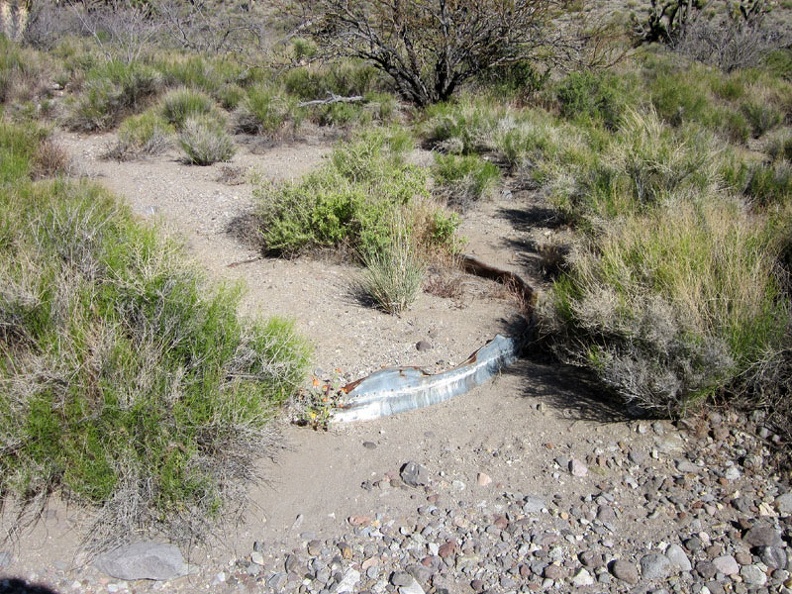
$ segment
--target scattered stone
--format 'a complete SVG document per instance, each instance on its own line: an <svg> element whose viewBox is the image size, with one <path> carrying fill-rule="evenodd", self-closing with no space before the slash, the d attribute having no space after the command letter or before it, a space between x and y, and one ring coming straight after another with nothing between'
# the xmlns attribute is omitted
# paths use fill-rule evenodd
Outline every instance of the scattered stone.
<svg viewBox="0 0 792 594"><path fill-rule="evenodd" d="M142 579L157 580L168 580L187 575L188 569L178 548L173 545L153 542L139 542L130 545L124 546L101 556L95 562L95 566L101 571L114 578L126 580L138 580Z"/></svg>
<svg viewBox="0 0 792 594"><path fill-rule="evenodd" d="M588 468L584 463L574 458L569 461L568 467L571 474L576 477L585 477L588 473Z"/></svg>
<svg viewBox="0 0 792 594"><path fill-rule="evenodd" d="M660 553L649 553L641 558L640 564L642 576L646 579L652 580L659 579L665 579L673 573L674 565L668 557Z"/></svg>
<svg viewBox="0 0 792 594"><path fill-rule="evenodd" d="M638 569L634 564L624 560L615 560L612 564L610 568L611 573L617 578L630 584L634 585L638 583L640 578L639 577Z"/></svg>
<svg viewBox="0 0 792 594"><path fill-rule="evenodd" d="M425 340L420 340L416 345L416 349L420 352L425 352L431 350L433 347L431 343Z"/></svg>
<svg viewBox="0 0 792 594"><path fill-rule="evenodd" d="M487 473L480 472L477 476L477 484L482 487L487 487L492 483L492 479Z"/></svg>
<svg viewBox="0 0 792 594"><path fill-rule="evenodd" d="M595 581L591 574L583 567L572 579L572 584L577 588L593 585Z"/></svg>
<svg viewBox="0 0 792 594"><path fill-rule="evenodd" d="M792 492L788 492L776 498L774 502L775 507L778 512L783 515L792 515Z"/></svg>
<svg viewBox="0 0 792 594"><path fill-rule="evenodd" d="M746 565L741 568L740 575L746 584L754 586L764 586L767 581L767 576L765 572L760 569L757 565Z"/></svg>
<svg viewBox="0 0 792 594"><path fill-rule="evenodd" d="M371 441L364 441L362 444L364 448L371 450L373 450L377 448L377 444Z"/></svg>
<svg viewBox="0 0 792 594"><path fill-rule="evenodd" d="M777 546L782 546L782 541L781 536L777 530L770 526L765 524L757 524L748 530L748 532L743 536L743 540L752 547Z"/></svg>
<svg viewBox="0 0 792 594"><path fill-rule="evenodd" d="M787 568L787 557L785 549L775 546L763 546L758 548L757 553L763 563L771 568L783 570Z"/></svg>
<svg viewBox="0 0 792 594"><path fill-rule="evenodd" d="M721 573L727 576L738 574L740 570L740 566L732 555L725 555L714 558L712 561L713 566Z"/></svg>
<svg viewBox="0 0 792 594"><path fill-rule="evenodd" d="M313 539L307 543L307 550L308 554L315 557L321 555L322 544L320 540Z"/></svg>
<svg viewBox="0 0 792 594"><path fill-rule="evenodd" d="M356 591L355 587L360 580L361 575L360 572L350 567L343 576L342 580L339 582L336 590L337 594L342 594L346 592L352 593Z"/></svg>
<svg viewBox="0 0 792 594"><path fill-rule="evenodd" d="M428 485L430 480L428 471L421 465L413 461L409 461L400 469L400 475L403 482L409 486L415 487Z"/></svg>
<svg viewBox="0 0 792 594"><path fill-rule="evenodd" d="M672 544L665 550L665 555L681 572L692 571L692 565L689 558L680 545L676 544Z"/></svg>
<svg viewBox="0 0 792 594"><path fill-rule="evenodd" d="M528 496L523 499L524 503L522 509L523 513L528 514L535 514L540 512L547 507L546 502L541 498L536 496Z"/></svg>
<svg viewBox="0 0 792 594"><path fill-rule="evenodd" d="M257 551L253 551L250 556L253 563L257 565L262 566L265 564L264 559L262 553L261 553Z"/></svg>

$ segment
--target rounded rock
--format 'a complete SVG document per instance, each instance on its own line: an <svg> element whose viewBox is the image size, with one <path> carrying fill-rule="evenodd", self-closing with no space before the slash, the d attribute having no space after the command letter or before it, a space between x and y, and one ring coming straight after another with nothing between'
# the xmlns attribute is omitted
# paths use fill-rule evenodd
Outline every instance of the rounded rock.
<svg viewBox="0 0 792 594"><path fill-rule="evenodd" d="M611 573L617 578L630 584L634 585L638 583L640 579L637 567L634 564L624 560L617 560L612 563L610 569Z"/></svg>
<svg viewBox="0 0 792 594"><path fill-rule="evenodd" d="M674 565L668 557L659 553L649 553L641 558L640 563L643 577L650 580L659 579L664 579L674 573Z"/></svg>

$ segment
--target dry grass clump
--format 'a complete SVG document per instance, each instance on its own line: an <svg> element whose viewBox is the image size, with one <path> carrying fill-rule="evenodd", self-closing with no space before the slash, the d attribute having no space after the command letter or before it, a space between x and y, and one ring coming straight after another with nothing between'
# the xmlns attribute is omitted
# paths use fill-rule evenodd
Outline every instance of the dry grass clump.
<svg viewBox="0 0 792 594"><path fill-rule="evenodd" d="M230 161L236 151L233 140L227 133L223 124L210 116L189 117L179 133L179 143L186 155L185 162L189 164L206 166L219 162Z"/></svg>
<svg viewBox="0 0 792 594"><path fill-rule="evenodd" d="M386 313L396 315L406 310L416 299L422 287L426 268L418 253L413 237L402 218L396 218L391 223L391 230L386 244L376 251L365 252L361 255L365 268L360 281L361 290L372 299Z"/></svg>
<svg viewBox="0 0 792 594"><path fill-rule="evenodd" d="M776 279L774 249L763 226L745 216L736 203L710 197L696 203L686 202L663 206L650 213L630 215L601 229L600 236L572 256L571 271L556 283L551 296L543 305L542 322L556 349L565 359L588 366L623 398L640 409L675 415L682 414L691 404L731 384L744 369L761 358L764 349L778 343L788 313Z"/></svg>

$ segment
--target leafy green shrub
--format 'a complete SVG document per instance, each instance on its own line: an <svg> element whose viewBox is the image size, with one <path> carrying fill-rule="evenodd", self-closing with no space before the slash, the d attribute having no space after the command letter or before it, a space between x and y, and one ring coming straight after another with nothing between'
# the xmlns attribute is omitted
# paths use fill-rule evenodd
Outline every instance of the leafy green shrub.
<svg viewBox="0 0 792 594"><path fill-rule="evenodd" d="M627 90L622 83L620 78L612 74L588 72L571 73L561 82L556 90L556 96L561 108L561 115L568 119L587 119L600 122L609 129L614 130L619 126L621 115L626 106L626 98Z"/></svg>
<svg viewBox="0 0 792 594"><path fill-rule="evenodd" d="M172 146L177 130L170 124L155 110L148 110L140 115L128 117L119 127L117 142L106 153L106 157L122 161L135 158L144 155L153 155L160 154Z"/></svg>
<svg viewBox="0 0 792 594"><path fill-rule="evenodd" d="M282 77L282 82L287 92L298 97L302 100L326 99L331 95L343 97L362 96L369 92L377 90L379 75L375 69L362 61L352 60L346 60L325 65L318 65L302 66L287 71Z"/></svg>
<svg viewBox="0 0 792 594"><path fill-rule="evenodd" d="M297 130L303 118L303 113L297 105L298 101L267 85L262 84L250 87L234 113L234 126L236 131L251 134L265 134L271 136L280 136L286 134L288 128L292 134Z"/></svg>
<svg viewBox="0 0 792 594"><path fill-rule="evenodd" d="M160 102L162 114L166 121L178 130L182 129L189 118L207 115L217 114L217 108L213 99L204 93L184 88L180 88L167 93Z"/></svg>
<svg viewBox="0 0 792 594"><path fill-rule="evenodd" d="M92 536L124 539L146 524L173 529L200 529L221 511L257 453L275 407L302 381L309 351L290 323L275 319L265 323L243 321L237 316L239 289L213 286L185 260L179 247L158 237L155 230L142 227L129 210L103 189L91 184L62 181L31 183L20 161L31 158L33 130L0 123L0 154L16 153L17 162L0 161L4 187L0 195L0 494L27 502L57 490L73 501L101 506L103 525Z"/></svg>
<svg viewBox="0 0 792 594"><path fill-rule="evenodd" d="M81 94L72 106L66 118L66 125L74 130L91 131L99 131L114 127L128 115L141 111L162 88L162 77L155 69L136 62L130 64L119 61L110 61L88 70Z"/></svg>
<svg viewBox="0 0 792 594"><path fill-rule="evenodd" d="M464 156L436 154L432 172L435 184L435 192L446 198L449 204L464 208L473 202L477 201L493 192L500 177L500 170L496 165L475 155Z"/></svg>
<svg viewBox="0 0 792 594"><path fill-rule="evenodd" d="M412 233L405 226L405 221L396 219L391 225L387 243L379 250L372 252L363 252L362 259L366 268L362 275L361 288L366 295L370 296L381 309L390 314L398 314L407 309L415 300L421 288L426 268L417 254L417 248L413 241Z"/></svg>
<svg viewBox="0 0 792 594"><path fill-rule="evenodd" d="M418 198L428 194L426 176L424 171L406 162L405 152L411 147L411 138L404 133L375 130L364 135L360 140L338 146L333 152L327 165L300 180L275 186L265 185L257 189L258 210L262 223L262 234L266 248L275 253L294 255L307 248L348 245L365 254L380 251L388 244L391 230L388 222L396 211L411 204Z"/></svg>
<svg viewBox="0 0 792 594"><path fill-rule="evenodd" d="M198 115L187 119L178 135L179 143L186 155L186 162L195 165L210 165L218 162L229 161L233 156L236 150L233 140L227 133L223 123L210 115Z"/></svg>
<svg viewBox="0 0 792 594"><path fill-rule="evenodd" d="M541 321L557 352L566 359L589 368L627 402L646 410L674 415L683 414L692 403L729 385L741 372L761 357L764 350L775 345L784 331L787 311L774 276L774 256L764 228L742 214L739 204L707 196L698 201L659 207L651 213L632 215L602 229L600 235L571 259L572 270L554 285L552 294L542 307Z"/></svg>

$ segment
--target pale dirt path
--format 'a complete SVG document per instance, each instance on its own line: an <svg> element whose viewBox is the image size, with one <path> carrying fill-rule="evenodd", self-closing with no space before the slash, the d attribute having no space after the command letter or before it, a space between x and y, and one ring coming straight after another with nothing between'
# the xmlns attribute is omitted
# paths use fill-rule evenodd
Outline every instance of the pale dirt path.
<svg viewBox="0 0 792 594"><path fill-rule="evenodd" d="M413 459L425 465L438 483L441 496L472 507L507 490L573 499L581 492L593 492L601 476L594 473L583 479L552 478L554 457L560 453L584 457L596 447L614 447L619 439L650 448L628 423L600 423L595 401L582 396L576 380L560 384L554 368L522 362L495 381L442 405L368 423L337 427L325 433L283 425L284 451L258 461L256 471L263 479L249 488L251 502L242 523L222 525L210 547L183 547L197 568L195 575L156 587L162 591L223 591L224 585L209 585L217 572L251 553L254 541L263 542L267 556L276 557L303 544L305 531L326 539L346 533L348 516L384 514L408 523L422 499L418 491L363 489L361 483L397 475L402 464ZM515 313L512 302L492 296L498 292L487 282L460 276L466 291L456 301L422 294L410 311L398 318L365 307L351 297L349 287L357 271L351 266L322 261L264 259L230 268L228 264L254 258L257 254L224 232L229 222L251 206L252 187L248 184L230 186L217 181L222 167L191 167L180 164L174 154L157 160L116 163L97 159L112 137L64 135L59 138L83 171L129 201L135 212L148 219L162 221L168 230L184 238L190 254L217 280L243 280L248 288L242 310L253 315L284 315L295 318L299 330L315 344L314 366L326 372L338 368L351 379L385 366L413 364L436 370L460 362L498 332L506 332ZM11 572L43 578L56 571L87 572L74 566L76 546L88 518L78 510L55 507L38 527L19 542ZM525 274L524 229L519 226L519 199L501 197L468 213L461 232L469 238L466 251L492 264ZM277 180L294 178L319 165L329 149L325 144L305 142L259 151L242 148L231 165ZM490 474L494 483L486 488L475 485L478 472ZM419 340L429 340L435 347L423 353L414 348Z"/></svg>

